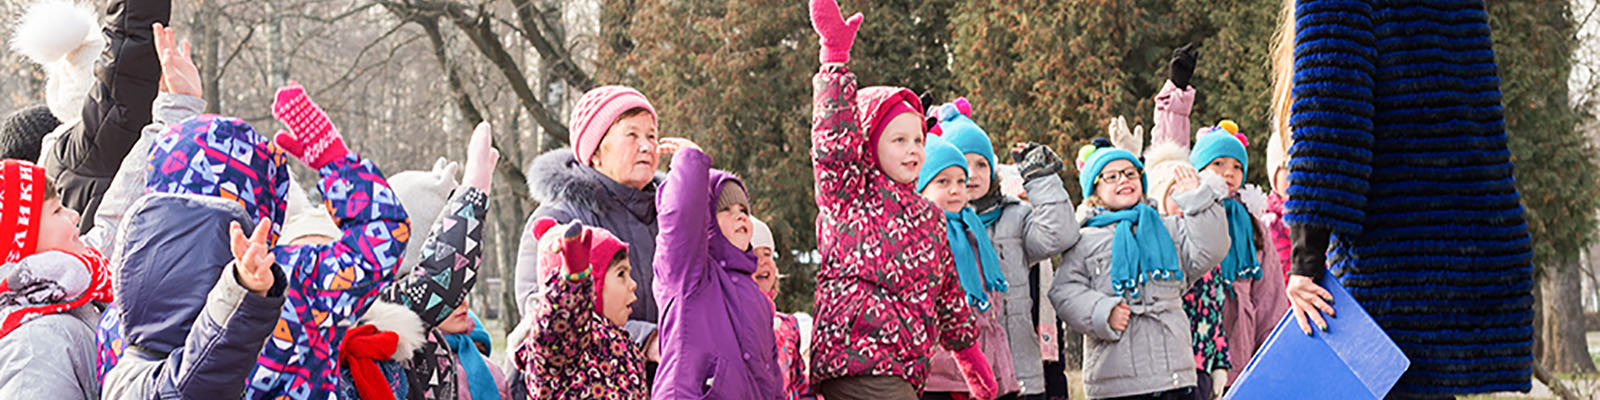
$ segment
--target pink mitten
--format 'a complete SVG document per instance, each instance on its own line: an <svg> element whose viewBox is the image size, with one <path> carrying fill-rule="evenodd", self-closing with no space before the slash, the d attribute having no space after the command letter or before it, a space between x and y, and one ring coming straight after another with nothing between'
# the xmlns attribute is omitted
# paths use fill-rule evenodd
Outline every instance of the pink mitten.
<svg viewBox="0 0 1600 400"><path fill-rule="evenodd" d="M492 137L490 125L485 121L478 125L469 141L467 161L462 179L463 184L473 187L486 194L490 192L493 171L499 157L499 153L492 145Z"/></svg>
<svg viewBox="0 0 1600 400"><path fill-rule="evenodd" d="M864 17L858 12L847 20L843 18L836 0L811 0L810 7L810 14L813 26L820 37L821 50L820 55L820 62L824 64L835 63L845 63L849 61L850 52L856 34Z"/></svg>
<svg viewBox="0 0 1600 400"><path fill-rule="evenodd" d="M576 221L569 223L562 239L561 251L565 260L565 267L569 277L578 275L588 271L590 267L590 253L592 236L582 223Z"/></svg>
<svg viewBox="0 0 1600 400"><path fill-rule="evenodd" d="M278 89L273 106L274 117L290 128L288 133L280 131L273 140L283 149L315 169L319 169L334 160L345 157L349 152L343 141L342 137L323 111L305 93L304 89L296 83Z"/></svg>
<svg viewBox="0 0 1600 400"><path fill-rule="evenodd" d="M959 351L954 352L954 358L965 379L973 397L982 400L993 400L997 395L998 386L992 370L987 359L976 344Z"/></svg>

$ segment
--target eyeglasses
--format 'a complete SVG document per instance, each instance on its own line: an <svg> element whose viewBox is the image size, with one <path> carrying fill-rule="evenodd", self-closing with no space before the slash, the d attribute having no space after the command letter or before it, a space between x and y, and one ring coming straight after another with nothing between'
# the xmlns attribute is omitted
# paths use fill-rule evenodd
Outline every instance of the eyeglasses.
<svg viewBox="0 0 1600 400"><path fill-rule="evenodd" d="M1116 184L1128 180L1137 179L1142 176L1142 171L1134 168L1131 168L1120 171L1113 171L1100 174L1096 179L1096 183Z"/></svg>

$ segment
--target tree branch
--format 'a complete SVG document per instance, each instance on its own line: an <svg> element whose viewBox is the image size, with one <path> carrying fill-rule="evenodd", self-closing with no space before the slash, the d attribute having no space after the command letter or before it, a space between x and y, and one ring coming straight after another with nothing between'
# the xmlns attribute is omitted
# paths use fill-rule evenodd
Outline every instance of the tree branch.
<svg viewBox="0 0 1600 400"><path fill-rule="evenodd" d="M558 43L554 43L547 38L555 35L554 30L547 21L537 15L538 11L530 0L510 0L514 7L516 16L521 26L524 37L539 53L542 59L549 63L555 75L561 78L580 93L593 88L595 84L590 76L577 65L566 48Z"/></svg>

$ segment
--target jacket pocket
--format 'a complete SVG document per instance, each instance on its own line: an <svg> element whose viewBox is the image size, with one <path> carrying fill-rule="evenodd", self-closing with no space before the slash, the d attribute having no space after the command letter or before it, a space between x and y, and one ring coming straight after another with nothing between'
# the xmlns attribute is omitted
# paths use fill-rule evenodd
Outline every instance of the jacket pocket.
<svg viewBox="0 0 1600 400"><path fill-rule="evenodd" d="M702 388L704 389L699 399L722 398L726 398L729 396L720 395L717 390L733 383L727 382L718 383L719 379L728 375L725 372L725 363L719 358L713 357L707 359L706 363L703 367L701 376L705 377Z"/></svg>
<svg viewBox="0 0 1600 400"><path fill-rule="evenodd" d="M1105 380L1128 377L1134 374L1129 343L1126 333L1122 341L1103 341L1084 335L1084 379L1086 384L1092 384Z"/></svg>

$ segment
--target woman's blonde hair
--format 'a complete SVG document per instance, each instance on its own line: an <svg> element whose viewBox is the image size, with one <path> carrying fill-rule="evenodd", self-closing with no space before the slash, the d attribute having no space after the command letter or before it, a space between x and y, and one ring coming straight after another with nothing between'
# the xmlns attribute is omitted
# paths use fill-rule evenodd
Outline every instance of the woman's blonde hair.
<svg viewBox="0 0 1600 400"><path fill-rule="evenodd" d="M1294 16L1295 0L1282 0L1278 26L1273 38L1270 54L1270 59L1273 82L1271 100L1273 135L1278 135L1279 143L1286 149L1291 145L1290 126L1290 113L1293 100L1291 94L1293 86L1293 66L1296 28Z"/></svg>

